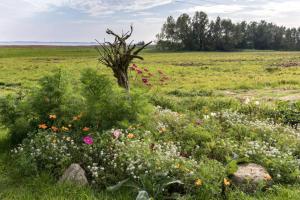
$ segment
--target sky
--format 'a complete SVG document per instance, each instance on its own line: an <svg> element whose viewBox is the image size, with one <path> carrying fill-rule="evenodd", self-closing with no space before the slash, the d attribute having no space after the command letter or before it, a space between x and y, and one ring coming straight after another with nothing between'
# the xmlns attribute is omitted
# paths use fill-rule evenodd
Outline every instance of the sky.
<svg viewBox="0 0 300 200"><path fill-rule="evenodd" d="M134 27L133 39L136 41L148 41L155 40L155 35L160 32L161 28L167 17L171 15L177 17L184 12L192 15L196 11L203 11L207 13L210 19L214 19L218 16L225 18L229 18L236 22L244 20L249 21L255 21L264 20L289 27L300 27L300 0L0 0L0 41L31 41L54 42L92 42L96 39L101 40L108 39L104 32L108 27L117 32L127 31L132 23Z"/></svg>

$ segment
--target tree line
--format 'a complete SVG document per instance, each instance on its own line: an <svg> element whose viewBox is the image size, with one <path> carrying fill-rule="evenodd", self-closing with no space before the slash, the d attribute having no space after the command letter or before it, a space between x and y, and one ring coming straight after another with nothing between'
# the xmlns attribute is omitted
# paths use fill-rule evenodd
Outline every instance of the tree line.
<svg viewBox="0 0 300 200"><path fill-rule="evenodd" d="M238 23L234 23L229 19L222 19L218 17L214 20L210 21L206 13L202 12L196 12L193 17L192 17L187 14L180 15L176 20L170 15L162 27L161 33L157 34L157 48L164 50L183 50L206 51L212 51L217 50L224 51L240 49L276 50L300 50L300 28L288 28L264 21L248 23L244 21Z"/></svg>

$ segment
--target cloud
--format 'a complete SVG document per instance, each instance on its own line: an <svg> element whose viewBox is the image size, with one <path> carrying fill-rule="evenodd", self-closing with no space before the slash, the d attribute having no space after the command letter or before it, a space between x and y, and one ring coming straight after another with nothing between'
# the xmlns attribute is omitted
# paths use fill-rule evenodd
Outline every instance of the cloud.
<svg viewBox="0 0 300 200"><path fill-rule="evenodd" d="M172 0L22 0L32 6L34 11L40 12L44 12L55 9L61 7L65 7L80 11L88 14L91 16L96 16L105 14L109 14L120 11L124 11L128 12L133 11L141 11L145 10L159 6L168 4L172 2Z"/></svg>

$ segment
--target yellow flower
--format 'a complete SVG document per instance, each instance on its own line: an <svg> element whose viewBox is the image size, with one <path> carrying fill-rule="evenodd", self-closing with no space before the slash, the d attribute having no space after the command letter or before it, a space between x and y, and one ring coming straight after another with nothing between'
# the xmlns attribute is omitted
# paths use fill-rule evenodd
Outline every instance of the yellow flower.
<svg viewBox="0 0 300 200"><path fill-rule="evenodd" d="M224 177L224 181L223 181L225 186L227 186L231 185L231 181L229 179L225 178Z"/></svg>
<svg viewBox="0 0 300 200"><path fill-rule="evenodd" d="M69 128L68 128L64 126L62 128L63 131L69 131Z"/></svg>
<svg viewBox="0 0 300 200"><path fill-rule="evenodd" d="M181 167L180 164L177 163L175 166L176 169L179 169Z"/></svg>
<svg viewBox="0 0 300 200"><path fill-rule="evenodd" d="M131 139L135 138L135 135L131 133L127 135L128 140L129 139Z"/></svg>
<svg viewBox="0 0 300 200"><path fill-rule="evenodd" d="M49 119L53 120L57 118L57 117L54 113L53 115L49 115Z"/></svg>
<svg viewBox="0 0 300 200"><path fill-rule="evenodd" d="M201 179L196 179L194 183L195 185L195 186L199 187L202 186L203 183Z"/></svg>
<svg viewBox="0 0 300 200"><path fill-rule="evenodd" d="M163 133L167 131L165 127L163 127L158 130L160 131L158 132Z"/></svg>

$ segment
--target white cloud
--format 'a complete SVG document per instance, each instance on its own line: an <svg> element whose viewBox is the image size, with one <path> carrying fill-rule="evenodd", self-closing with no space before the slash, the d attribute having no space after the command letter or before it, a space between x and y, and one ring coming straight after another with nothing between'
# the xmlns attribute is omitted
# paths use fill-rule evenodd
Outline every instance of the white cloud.
<svg viewBox="0 0 300 200"><path fill-rule="evenodd" d="M212 5L206 4L208 5L199 6L195 6L187 9L179 10L182 13L193 13L197 11L203 11L209 14L233 13L236 12L243 10L245 7L246 6L235 4L237 5Z"/></svg>
<svg viewBox="0 0 300 200"><path fill-rule="evenodd" d="M140 11L163 5L168 4L172 2L172 0L22 0L30 4L34 9L34 11L44 12L53 8L61 7L65 7L74 9L83 12L87 13L92 16L102 15L105 14L109 14L118 11ZM7 1L9 0L4 0Z"/></svg>

